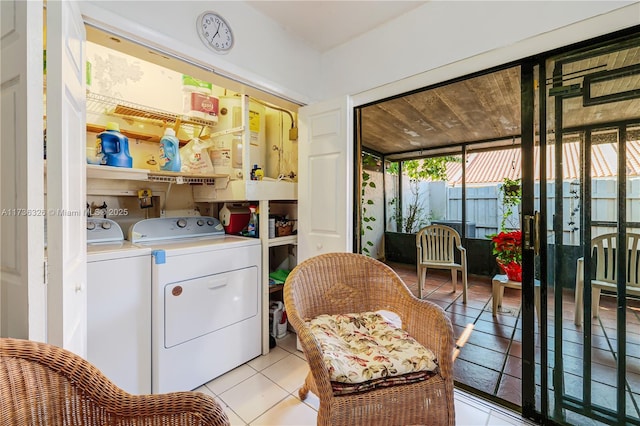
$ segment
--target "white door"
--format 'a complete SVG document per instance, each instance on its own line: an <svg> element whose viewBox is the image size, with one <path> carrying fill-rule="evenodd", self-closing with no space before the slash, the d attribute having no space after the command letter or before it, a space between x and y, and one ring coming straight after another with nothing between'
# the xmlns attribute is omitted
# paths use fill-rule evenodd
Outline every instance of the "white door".
<svg viewBox="0 0 640 426"><path fill-rule="evenodd" d="M86 134L85 101L85 30L77 2L51 2L47 3L47 100L46 104L47 118L47 184L48 290L47 330L49 342L86 357L86 229L85 206L86 195L85 172L85 140Z"/></svg>
<svg viewBox="0 0 640 426"><path fill-rule="evenodd" d="M0 1L1 77L0 130L1 134L0 155L0 264L1 268L0 289L0 337L27 338L40 341L46 341L46 292L44 272L44 224L43 131L43 6L41 2L10 1Z"/></svg>
<svg viewBox="0 0 640 426"><path fill-rule="evenodd" d="M351 100L347 97L335 100L327 101L301 108L299 112L300 132L299 150L298 213L298 262L322 253L333 252L353 252L353 125Z"/></svg>

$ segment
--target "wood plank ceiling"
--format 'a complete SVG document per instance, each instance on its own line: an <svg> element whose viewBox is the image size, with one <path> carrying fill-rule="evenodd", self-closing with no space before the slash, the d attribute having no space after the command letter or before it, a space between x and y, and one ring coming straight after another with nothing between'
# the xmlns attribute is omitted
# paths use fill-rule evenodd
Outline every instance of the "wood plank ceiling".
<svg viewBox="0 0 640 426"><path fill-rule="evenodd" d="M362 145L383 154L388 154L411 151L427 150L461 143L512 137L520 134L520 67L515 67L396 98L362 108Z"/></svg>
<svg viewBox="0 0 640 426"><path fill-rule="evenodd" d="M520 83L520 67L517 66L387 100L361 108L361 139L363 147L385 155L395 154L396 158L420 157L443 148L472 142L501 141L490 145L518 145L521 130ZM597 52L596 56L591 55L577 60L560 57L549 60L546 65L548 77L543 87L548 91L553 85L552 73L557 60L563 62L561 86L578 85L578 96L566 97L563 102L563 124L565 129L597 124L617 122L625 120L640 120L640 97L593 105L584 105L582 93L586 82L585 77L605 73L625 71L621 75L591 84L591 96L601 96L610 94L640 92L640 37L636 37L626 44ZM554 136L555 104L556 98L547 92L547 142L552 143ZM611 142L611 132L603 132L609 135L600 142ZM598 143L595 133L593 143ZM537 120L537 106L535 114Z"/></svg>

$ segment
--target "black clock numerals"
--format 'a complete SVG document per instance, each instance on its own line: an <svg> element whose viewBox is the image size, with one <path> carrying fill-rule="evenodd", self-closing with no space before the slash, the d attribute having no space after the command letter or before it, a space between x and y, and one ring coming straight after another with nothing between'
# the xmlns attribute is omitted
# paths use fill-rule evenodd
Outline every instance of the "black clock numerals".
<svg viewBox="0 0 640 426"><path fill-rule="evenodd" d="M203 42L213 49L220 53L224 53L229 50L230 50L233 44L233 37L232 32L225 20L212 12L205 12L198 18L199 25L198 32Z"/></svg>

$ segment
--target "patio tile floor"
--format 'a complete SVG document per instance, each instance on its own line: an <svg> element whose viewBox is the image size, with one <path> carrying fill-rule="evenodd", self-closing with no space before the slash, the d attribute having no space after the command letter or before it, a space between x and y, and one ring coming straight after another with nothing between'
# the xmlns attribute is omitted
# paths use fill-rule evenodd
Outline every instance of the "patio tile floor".
<svg viewBox="0 0 640 426"><path fill-rule="evenodd" d="M502 305L496 316L492 315L491 277L468 275L468 304L462 304L462 285L459 277L457 292L453 294L449 271L429 270L423 294L423 298L441 306L450 317L456 339L468 324L474 324L473 332L455 363L454 373L456 385L515 409L521 407L522 347L521 290L505 288ZM600 307L600 317L592 320L592 374L591 390L593 402L612 409L616 409L616 382L617 328L615 298L602 296ZM574 296L572 290L563 290L562 310L562 343L565 393L580 398L583 394L583 327L574 325ZM640 419L640 302L628 298L626 340L627 368L626 375L627 415ZM553 385L551 370L554 364L554 339L557 325L554 321L554 300L551 294L548 300L548 321L547 328L548 342L549 386ZM388 262L417 297L417 278L415 265ZM536 321L536 364L540 363L540 339ZM539 368L535 377L539 388ZM553 391L548 399L553 405ZM567 420L573 414L567 413Z"/></svg>

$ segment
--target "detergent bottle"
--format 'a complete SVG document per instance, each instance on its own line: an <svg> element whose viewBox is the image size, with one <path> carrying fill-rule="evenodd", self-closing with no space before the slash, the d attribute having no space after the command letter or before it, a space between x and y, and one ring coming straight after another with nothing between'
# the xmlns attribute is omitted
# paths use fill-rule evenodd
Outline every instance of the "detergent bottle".
<svg viewBox="0 0 640 426"><path fill-rule="evenodd" d="M250 212L250 218L246 229L246 233L243 233L243 235L251 237L259 237L257 207L253 205L249 206Z"/></svg>
<svg viewBox="0 0 640 426"><path fill-rule="evenodd" d="M208 148L214 145L214 141L212 139L206 140L202 140L198 138L193 138L184 147L180 148L181 167L181 171L186 173L201 174L214 174L214 169L211 160L207 151Z"/></svg>
<svg viewBox="0 0 640 426"><path fill-rule="evenodd" d="M160 161L160 169L164 171L181 172L181 160L179 150L179 139L175 136L175 132L172 128L167 128L160 141L160 153L159 157Z"/></svg>
<svg viewBox="0 0 640 426"><path fill-rule="evenodd" d="M133 164L133 160L129 152L128 138L119 131L119 124L114 122L108 122L106 126L106 130L97 135L96 152L96 156L99 160L100 164L110 166L131 168Z"/></svg>

